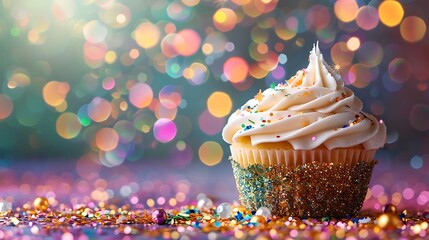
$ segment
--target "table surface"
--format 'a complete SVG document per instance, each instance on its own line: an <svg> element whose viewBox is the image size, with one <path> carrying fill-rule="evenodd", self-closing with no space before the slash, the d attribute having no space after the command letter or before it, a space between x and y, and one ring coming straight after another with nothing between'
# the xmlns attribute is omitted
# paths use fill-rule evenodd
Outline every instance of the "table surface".
<svg viewBox="0 0 429 240"><path fill-rule="evenodd" d="M269 221L256 223L253 214L239 207L237 202L238 196L228 160L212 168L195 164L191 167L177 168L162 160L154 160L149 163L135 162L129 163L113 168L104 168L89 158L83 158L76 162L64 161L29 161L24 164L4 161L0 169L0 185L2 201L12 203L13 210L0 216L0 239L7 239L19 236L23 237L61 239L89 239L146 238L199 239L263 237L272 239L288 237L353 239L366 237L379 238L424 238L428 233L429 201L427 165L417 170L404 164L397 164L387 161L379 161L374 170L369 190L360 216L341 219L303 219L288 217L266 219ZM228 202L236 209L230 219L219 219L213 210L220 202ZM214 204L212 211L199 211L196 207L198 193L204 193L213 200ZM169 214L169 222L163 225L154 224L150 215L153 209L164 208ZM45 197L49 202L49 208L46 212L34 211L33 200L37 197ZM390 203L397 207L397 212L383 214L383 207ZM242 219L237 214L237 210L241 213Z"/></svg>

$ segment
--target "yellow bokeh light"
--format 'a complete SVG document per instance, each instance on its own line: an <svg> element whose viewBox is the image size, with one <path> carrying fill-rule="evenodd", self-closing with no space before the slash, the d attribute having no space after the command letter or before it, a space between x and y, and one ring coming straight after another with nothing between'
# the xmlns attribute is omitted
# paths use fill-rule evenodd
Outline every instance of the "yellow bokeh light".
<svg viewBox="0 0 429 240"><path fill-rule="evenodd" d="M211 44L207 43L203 44L202 48L202 52L206 55L210 55L213 51L213 46Z"/></svg>
<svg viewBox="0 0 429 240"><path fill-rule="evenodd" d="M105 62L109 64L111 64L115 62L117 58L117 55L115 51L108 51L107 53L106 51L105 58Z"/></svg>
<svg viewBox="0 0 429 240"><path fill-rule="evenodd" d="M426 32L426 25L424 21L420 18L416 16L409 16L404 19L400 26L400 32L405 41L412 43L420 41L425 36Z"/></svg>
<svg viewBox="0 0 429 240"><path fill-rule="evenodd" d="M350 51L356 51L360 46L360 42L359 38L355 37L351 37L347 42L347 46Z"/></svg>
<svg viewBox="0 0 429 240"><path fill-rule="evenodd" d="M355 0L339 0L335 2L334 7L334 12L338 19L344 22L350 22L354 20L356 18L359 8Z"/></svg>
<svg viewBox="0 0 429 240"><path fill-rule="evenodd" d="M126 16L123 14L118 14L116 17L116 19L117 23L122 24L126 22L127 20Z"/></svg>
<svg viewBox="0 0 429 240"><path fill-rule="evenodd" d="M404 15L404 11L402 6L399 2L395 1L385 1L380 4L378 11L380 20L385 26L392 27L399 25Z"/></svg>
<svg viewBox="0 0 429 240"><path fill-rule="evenodd" d="M65 82L51 81L50 80L43 88L42 93L44 101L49 105L54 107L60 105L64 102L68 92L69 92L70 88L69 84Z"/></svg>
<svg viewBox="0 0 429 240"><path fill-rule="evenodd" d="M198 3L199 5L200 0L181 0L181 2L187 6L192 7L197 5Z"/></svg>
<svg viewBox="0 0 429 240"><path fill-rule="evenodd" d="M252 64L250 68L249 74L253 77L257 79L261 79L267 76L268 75L268 71L267 71L260 66L260 64Z"/></svg>
<svg viewBox="0 0 429 240"><path fill-rule="evenodd" d="M177 205L177 200L173 198L170 198L168 202L169 202L169 205L174 207L175 206Z"/></svg>
<svg viewBox="0 0 429 240"><path fill-rule="evenodd" d="M217 91L213 93L212 93L208 99L207 102L207 107L209 112L214 116L220 118L225 116L229 114L232 108L232 102L230 96L223 92Z"/></svg>
<svg viewBox="0 0 429 240"><path fill-rule="evenodd" d="M193 70L190 68L185 68L183 72L183 77L187 79L189 79L193 78L194 74Z"/></svg>
<svg viewBox="0 0 429 240"><path fill-rule="evenodd" d="M64 113L59 116L56 122L56 130L59 135L63 138L66 139L70 139L74 138L79 134L81 129L81 125L80 123L77 115L73 113L67 112L68 113Z"/></svg>
<svg viewBox="0 0 429 240"><path fill-rule="evenodd" d="M292 16L293 17L289 17L286 21L278 22L274 28L274 30L277 36L283 40L287 41L290 40L296 36L298 29L299 22L297 18Z"/></svg>
<svg viewBox="0 0 429 240"><path fill-rule="evenodd" d="M142 22L136 29L134 33L134 38L136 42L140 47L145 48L145 49L154 47L158 42L160 37L160 33L159 29L156 25L149 22Z"/></svg>
<svg viewBox="0 0 429 240"><path fill-rule="evenodd" d="M202 162L206 165L211 166L213 166L219 163L222 159L223 155L223 151L221 145L216 142L211 141L207 141L200 146L199 151L199 157Z"/></svg>
<svg viewBox="0 0 429 240"><path fill-rule="evenodd" d="M232 30L235 26L237 22L237 17L236 13L232 10L228 8L221 8L217 10L213 16L213 22L216 28L222 32L226 32Z"/></svg>
<svg viewBox="0 0 429 240"><path fill-rule="evenodd" d="M227 20L227 16L225 12L226 11L221 11L219 10L214 14L213 18L216 22L221 23L225 22Z"/></svg>
<svg viewBox="0 0 429 240"><path fill-rule="evenodd" d="M244 5L248 4L253 0L233 0L231 1L238 5Z"/></svg>
<svg viewBox="0 0 429 240"><path fill-rule="evenodd" d="M155 205L155 201L153 199L149 198L150 199L147 199L146 203L148 206L149 207L153 207Z"/></svg>
<svg viewBox="0 0 429 240"><path fill-rule="evenodd" d="M125 101L121 101L119 106L122 111L126 111L128 108L128 103Z"/></svg>
<svg viewBox="0 0 429 240"><path fill-rule="evenodd" d="M119 136L115 129L109 128L102 128L97 132L96 137L96 145L100 150L105 151L110 151L116 148L117 145L119 140Z"/></svg>

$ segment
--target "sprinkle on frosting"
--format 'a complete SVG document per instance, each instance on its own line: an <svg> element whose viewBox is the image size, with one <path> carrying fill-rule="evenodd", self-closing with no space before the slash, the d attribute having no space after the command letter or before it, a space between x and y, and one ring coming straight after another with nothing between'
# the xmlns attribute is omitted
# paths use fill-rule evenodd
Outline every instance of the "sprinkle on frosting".
<svg viewBox="0 0 429 240"><path fill-rule="evenodd" d="M257 102L261 102L263 100L264 96L261 91L261 88L258 93L256 93L258 94L253 97L257 100L259 101Z"/></svg>
<svg viewBox="0 0 429 240"><path fill-rule="evenodd" d="M273 87L260 91L234 114L229 117L227 124L223 130L223 137L226 142L233 143L243 137L250 137L252 144L285 141L289 142L295 149L313 149L321 145L329 149L355 146L360 144L366 149L377 149L382 147L386 141L386 127L373 116L362 111L362 102L349 88L345 87L343 80L324 60L317 43L310 53L308 68L300 70L288 80Z"/></svg>

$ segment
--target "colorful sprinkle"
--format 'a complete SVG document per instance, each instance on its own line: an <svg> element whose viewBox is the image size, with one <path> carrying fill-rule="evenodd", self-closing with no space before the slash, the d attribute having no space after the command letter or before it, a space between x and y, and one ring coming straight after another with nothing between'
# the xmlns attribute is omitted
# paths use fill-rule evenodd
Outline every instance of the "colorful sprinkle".
<svg viewBox="0 0 429 240"><path fill-rule="evenodd" d="M260 102L263 100L264 96L262 93L261 89L260 89L257 95L254 96L254 98Z"/></svg>

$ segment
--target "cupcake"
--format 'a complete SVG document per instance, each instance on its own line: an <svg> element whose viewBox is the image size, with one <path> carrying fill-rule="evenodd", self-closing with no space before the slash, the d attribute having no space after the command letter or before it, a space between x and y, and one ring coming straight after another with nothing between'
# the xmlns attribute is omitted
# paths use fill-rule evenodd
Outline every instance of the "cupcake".
<svg viewBox="0 0 429 240"><path fill-rule="evenodd" d="M222 132L223 139L230 144L232 166L241 203L249 210L254 211L263 206L268 207L276 216L322 217L344 217L357 215L366 195L373 167L377 163L374 159L376 151L386 143L386 128L382 121L369 114L362 111L362 102L344 83L340 76L325 62L317 44L310 53L308 67L299 71L289 80L259 92L228 118L228 122Z"/></svg>

